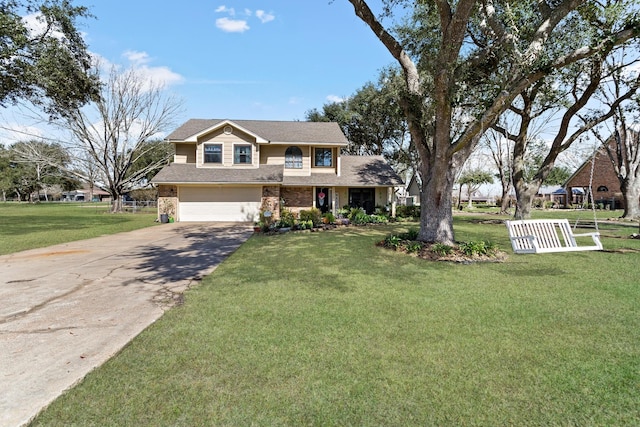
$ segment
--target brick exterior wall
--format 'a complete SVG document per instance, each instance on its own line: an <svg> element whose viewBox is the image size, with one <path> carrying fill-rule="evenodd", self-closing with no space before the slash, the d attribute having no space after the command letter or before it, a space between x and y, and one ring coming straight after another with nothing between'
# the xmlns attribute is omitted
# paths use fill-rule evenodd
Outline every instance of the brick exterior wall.
<svg viewBox="0 0 640 427"><path fill-rule="evenodd" d="M281 187L280 192L281 198L284 199L285 207L298 214L300 210L307 210L313 207L314 197L312 187Z"/></svg>
<svg viewBox="0 0 640 427"><path fill-rule="evenodd" d="M280 216L280 204L281 192L279 186L263 186L262 192L261 207L261 212L268 211L272 211L272 219L278 219Z"/></svg>
<svg viewBox="0 0 640 427"><path fill-rule="evenodd" d="M167 214L171 217L176 218L177 216L177 208L178 204L177 191L177 186L173 185L158 185L158 201L157 205L158 213L158 217L160 217L160 214Z"/></svg>
<svg viewBox="0 0 640 427"><path fill-rule="evenodd" d="M177 197L177 186L173 185L159 185L158 188L158 196L161 197Z"/></svg>
<svg viewBox="0 0 640 427"><path fill-rule="evenodd" d="M593 180L591 185L593 190L593 197L596 204L602 201L607 202L615 200L618 207L623 205L623 200L619 181L609 158L604 151L598 151L595 157L595 162L593 168ZM570 179L565 186L569 192L573 188L587 189L590 185L590 181L593 157L583 165ZM608 191L597 191L602 187L606 187Z"/></svg>

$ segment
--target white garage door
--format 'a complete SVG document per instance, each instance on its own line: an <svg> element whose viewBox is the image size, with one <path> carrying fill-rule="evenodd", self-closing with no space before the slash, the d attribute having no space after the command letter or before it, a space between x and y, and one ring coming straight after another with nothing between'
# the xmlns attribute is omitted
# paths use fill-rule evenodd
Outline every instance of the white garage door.
<svg viewBox="0 0 640 427"><path fill-rule="evenodd" d="M259 214L262 191L261 187L224 187L215 188L195 187L179 187L179 221L212 221L235 222L250 222L256 220Z"/></svg>

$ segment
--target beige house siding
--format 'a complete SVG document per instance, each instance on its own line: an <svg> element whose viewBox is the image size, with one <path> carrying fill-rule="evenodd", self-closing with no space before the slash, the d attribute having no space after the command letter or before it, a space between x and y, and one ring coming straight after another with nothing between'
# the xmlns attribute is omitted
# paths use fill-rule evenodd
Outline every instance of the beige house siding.
<svg viewBox="0 0 640 427"><path fill-rule="evenodd" d="M224 128L212 132L199 139L196 151L196 162L199 167L256 167L259 165L260 151L257 144L255 143L255 139L246 134L235 129L229 134L225 133ZM205 144L222 144L222 164L210 164L204 163L204 148ZM237 145L251 145L251 164L234 164L234 147Z"/></svg>
<svg viewBox="0 0 640 427"><path fill-rule="evenodd" d="M196 144L175 144L175 148L174 163L196 163Z"/></svg>
<svg viewBox="0 0 640 427"><path fill-rule="evenodd" d="M262 145L260 151L260 164L275 165L285 165L285 153L288 148L292 146L297 146L302 152L302 169L294 169L284 168L284 176L309 176L311 172L311 147L308 146L292 144L293 145Z"/></svg>

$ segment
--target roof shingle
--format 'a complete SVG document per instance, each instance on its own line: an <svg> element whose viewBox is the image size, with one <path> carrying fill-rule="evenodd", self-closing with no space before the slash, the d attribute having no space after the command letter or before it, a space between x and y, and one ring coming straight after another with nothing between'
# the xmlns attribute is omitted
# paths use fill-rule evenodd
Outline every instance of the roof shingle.
<svg viewBox="0 0 640 427"><path fill-rule="evenodd" d="M382 156L342 156L341 157L341 176L325 173L318 173L307 176L283 176L284 165L262 165L258 168L247 169L233 168L199 168L194 164L179 164L173 163L165 167L152 179L152 183L159 184L195 183L224 184L257 184L274 183L291 186L350 186L354 187L375 186L400 186L404 183Z"/></svg>
<svg viewBox="0 0 640 427"><path fill-rule="evenodd" d="M281 183L283 176L283 165L262 165L258 168L199 168L194 164L187 164L173 163L166 166L154 176L151 182L157 184L196 183L252 184L277 183Z"/></svg>
<svg viewBox="0 0 640 427"><path fill-rule="evenodd" d="M339 125L334 122L275 121L247 120L206 119L190 119L165 138L170 141L182 141L199 133L215 127L227 121L237 125L273 143L307 143L341 145L348 145L347 140Z"/></svg>

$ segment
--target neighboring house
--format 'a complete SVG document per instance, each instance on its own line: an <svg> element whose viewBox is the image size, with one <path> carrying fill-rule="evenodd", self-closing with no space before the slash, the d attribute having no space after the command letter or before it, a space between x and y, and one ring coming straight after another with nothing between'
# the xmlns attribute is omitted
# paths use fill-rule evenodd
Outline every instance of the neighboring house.
<svg viewBox="0 0 640 427"><path fill-rule="evenodd" d="M62 193L62 201L68 201L110 201L111 197L109 193L96 187L92 189L87 187L75 190Z"/></svg>
<svg viewBox="0 0 640 427"><path fill-rule="evenodd" d="M553 203L552 207L557 208L563 208L567 206L567 190L561 186L555 185L548 186L543 185L539 189L535 197L538 198L544 202L551 202ZM584 191L580 188L574 187L576 188L572 188L572 195L570 203L581 204L584 197ZM515 197L515 193L513 193L513 197Z"/></svg>
<svg viewBox="0 0 640 427"><path fill-rule="evenodd" d="M416 174L414 174L406 187L406 191L404 199L404 205L420 205L421 187L421 178ZM495 196L487 193L484 193L479 190L472 192L472 202L479 203L495 203ZM457 201L459 195L461 199L459 203L468 203L469 196L466 192L466 188L463 188L462 194L459 194L459 184L452 189L452 197L454 201Z"/></svg>
<svg viewBox="0 0 640 427"><path fill-rule="evenodd" d="M349 143L337 123L321 122L192 119L186 122L166 138L175 145L174 162L164 167L151 181L158 186L158 212L175 216L176 221L225 221L240 222L257 220L260 211L270 211L276 219L284 206L294 212L315 207L324 212L333 211L344 206L361 207L371 214L377 206L385 206L392 203L394 186L403 185L402 181L381 156L348 156L340 154L341 149Z"/></svg>
<svg viewBox="0 0 640 427"><path fill-rule="evenodd" d="M597 152L581 165L567 181L564 186L567 191L573 195L569 203L576 204L582 204L585 197L589 197L589 189L591 188L593 192L593 199L596 205L601 204L609 207L615 209L621 208L624 204L622 193L620 187L620 183L618 179L613 166L604 148L600 148ZM592 164L593 162L593 179L591 179Z"/></svg>
<svg viewBox="0 0 640 427"><path fill-rule="evenodd" d="M406 187L405 195L403 204L408 206L415 205L420 205L421 181L418 175L414 173Z"/></svg>

